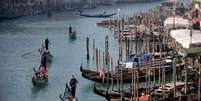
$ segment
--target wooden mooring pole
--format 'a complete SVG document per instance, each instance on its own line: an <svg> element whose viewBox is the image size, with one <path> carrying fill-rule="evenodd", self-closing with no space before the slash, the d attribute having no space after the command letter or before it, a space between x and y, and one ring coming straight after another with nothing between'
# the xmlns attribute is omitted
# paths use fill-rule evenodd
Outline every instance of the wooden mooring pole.
<svg viewBox="0 0 201 101"><path fill-rule="evenodd" d="M94 61L95 49L95 39L93 39L93 61Z"/></svg>
<svg viewBox="0 0 201 101"><path fill-rule="evenodd" d="M113 78L113 58L111 56L111 81L112 90L113 92L114 88L113 85L114 87Z"/></svg>
<svg viewBox="0 0 201 101"><path fill-rule="evenodd" d="M187 59L185 59L185 94L187 94L187 82L188 80L187 81L188 69L188 65L190 64L187 63Z"/></svg>
<svg viewBox="0 0 201 101"><path fill-rule="evenodd" d="M176 66L175 59L173 59L173 77L174 89L174 98L176 95Z"/></svg>
<svg viewBox="0 0 201 101"><path fill-rule="evenodd" d="M97 71L99 71L99 58L98 53L98 49L96 47L96 63Z"/></svg>
<svg viewBox="0 0 201 101"><path fill-rule="evenodd" d="M88 62L90 58L89 55L89 37L86 38L86 42L87 54L87 60Z"/></svg>

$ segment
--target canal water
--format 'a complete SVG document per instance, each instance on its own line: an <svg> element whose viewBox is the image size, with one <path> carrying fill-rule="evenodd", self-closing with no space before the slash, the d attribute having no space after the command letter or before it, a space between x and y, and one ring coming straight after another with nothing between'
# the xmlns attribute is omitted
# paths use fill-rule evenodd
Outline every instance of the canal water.
<svg viewBox="0 0 201 101"><path fill-rule="evenodd" d="M105 99L93 93L93 85L94 83L83 78L79 70L81 62L85 68L95 69L94 62L92 59L92 43L94 38L97 46L103 53L104 49L104 39L105 35L109 35L109 50L114 60L117 60L118 52L118 47L117 40L114 39L109 29L101 28L96 27L96 21L103 20L103 18L92 18L80 17L78 13L72 12L61 12L53 15L53 17L49 18L45 15L23 17L16 19L9 20L0 22L0 101L60 101L59 94L64 92L65 84L67 82L69 82L70 77L74 74L79 81L76 94L77 98L81 101L105 101ZM37 68L40 62L40 56L38 50L46 37L48 37L51 43L50 50L53 55L53 61L49 67L49 79L48 86L43 88L34 88L31 82L31 78L33 73L33 68L36 67ZM112 6L101 6L97 8L83 11L88 14L100 13L106 11L107 13L116 12L119 7L120 9L120 15L132 14L133 12L137 13L146 11L158 5L161 2L150 2L146 3L120 4ZM67 27L71 26L76 29L77 35L77 40L69 40L68 32ZM86 67L86 37L90 37L90 60L88 65Z"/></svg>

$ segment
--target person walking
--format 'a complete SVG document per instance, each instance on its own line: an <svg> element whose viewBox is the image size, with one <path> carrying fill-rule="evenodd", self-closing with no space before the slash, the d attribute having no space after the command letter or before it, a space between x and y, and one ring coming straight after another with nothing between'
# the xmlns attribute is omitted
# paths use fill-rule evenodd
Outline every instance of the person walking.
<svg viewBox="0 0 201 101"><path fill-rule="evenodd" d="M78 82L74 75L72 75L72 77L70 81L71 93L73 98L75 98L76 89L76 85Z"/></svg>

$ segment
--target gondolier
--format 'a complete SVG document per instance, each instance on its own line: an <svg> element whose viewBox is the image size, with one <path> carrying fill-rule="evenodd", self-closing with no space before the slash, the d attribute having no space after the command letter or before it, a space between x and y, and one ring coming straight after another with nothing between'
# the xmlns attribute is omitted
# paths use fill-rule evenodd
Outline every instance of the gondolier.
<svg viewBox="0 0 201 101"><path fill-rule="evenodd" d="M71 93L73 98L75 98L76 89L76 85L78 82L74 75L72 75L72 77L70 81Z"/></svg>
<svg viewBox="0 0 201 101"><path fill-rule="evenodd" d="M48 50L49 44L50 43L47 37L45 40L45 49Z"/></svg>

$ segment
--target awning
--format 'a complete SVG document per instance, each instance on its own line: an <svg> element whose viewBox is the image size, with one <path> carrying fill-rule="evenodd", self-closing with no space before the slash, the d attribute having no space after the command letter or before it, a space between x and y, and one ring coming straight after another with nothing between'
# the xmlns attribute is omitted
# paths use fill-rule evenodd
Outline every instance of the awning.
<svg viewBox="0 0 201 101"><path fill-rule="evenodd" d="M197 30L192 30L192 38L191 40L190 33L191 33L189 29L181 29L177 30L172 30L170 33L171 37L175 39L176 41L182 45L182 47L187 49L190 48L190 44L201 44L201 32ZM193 40L192 41L192 42L189 41Z"/></svg>
<svg viewBox="0 0 201 101"><path fill-rule="evenodd" d="M194 18L196 19L192 19L191 22L194 24L196 24L198 21L200 24L201 18Z"/></svg>
<svg viewBox="0 0 201 101"><path fill-rule="evenodd" d="M175 27L176 28L183 27L188 28L190 23L189 24L189 20L187 19L185 19L180 16L170 16L166 18L164 22L164 26L168 29L171 29Z"/></svg>

